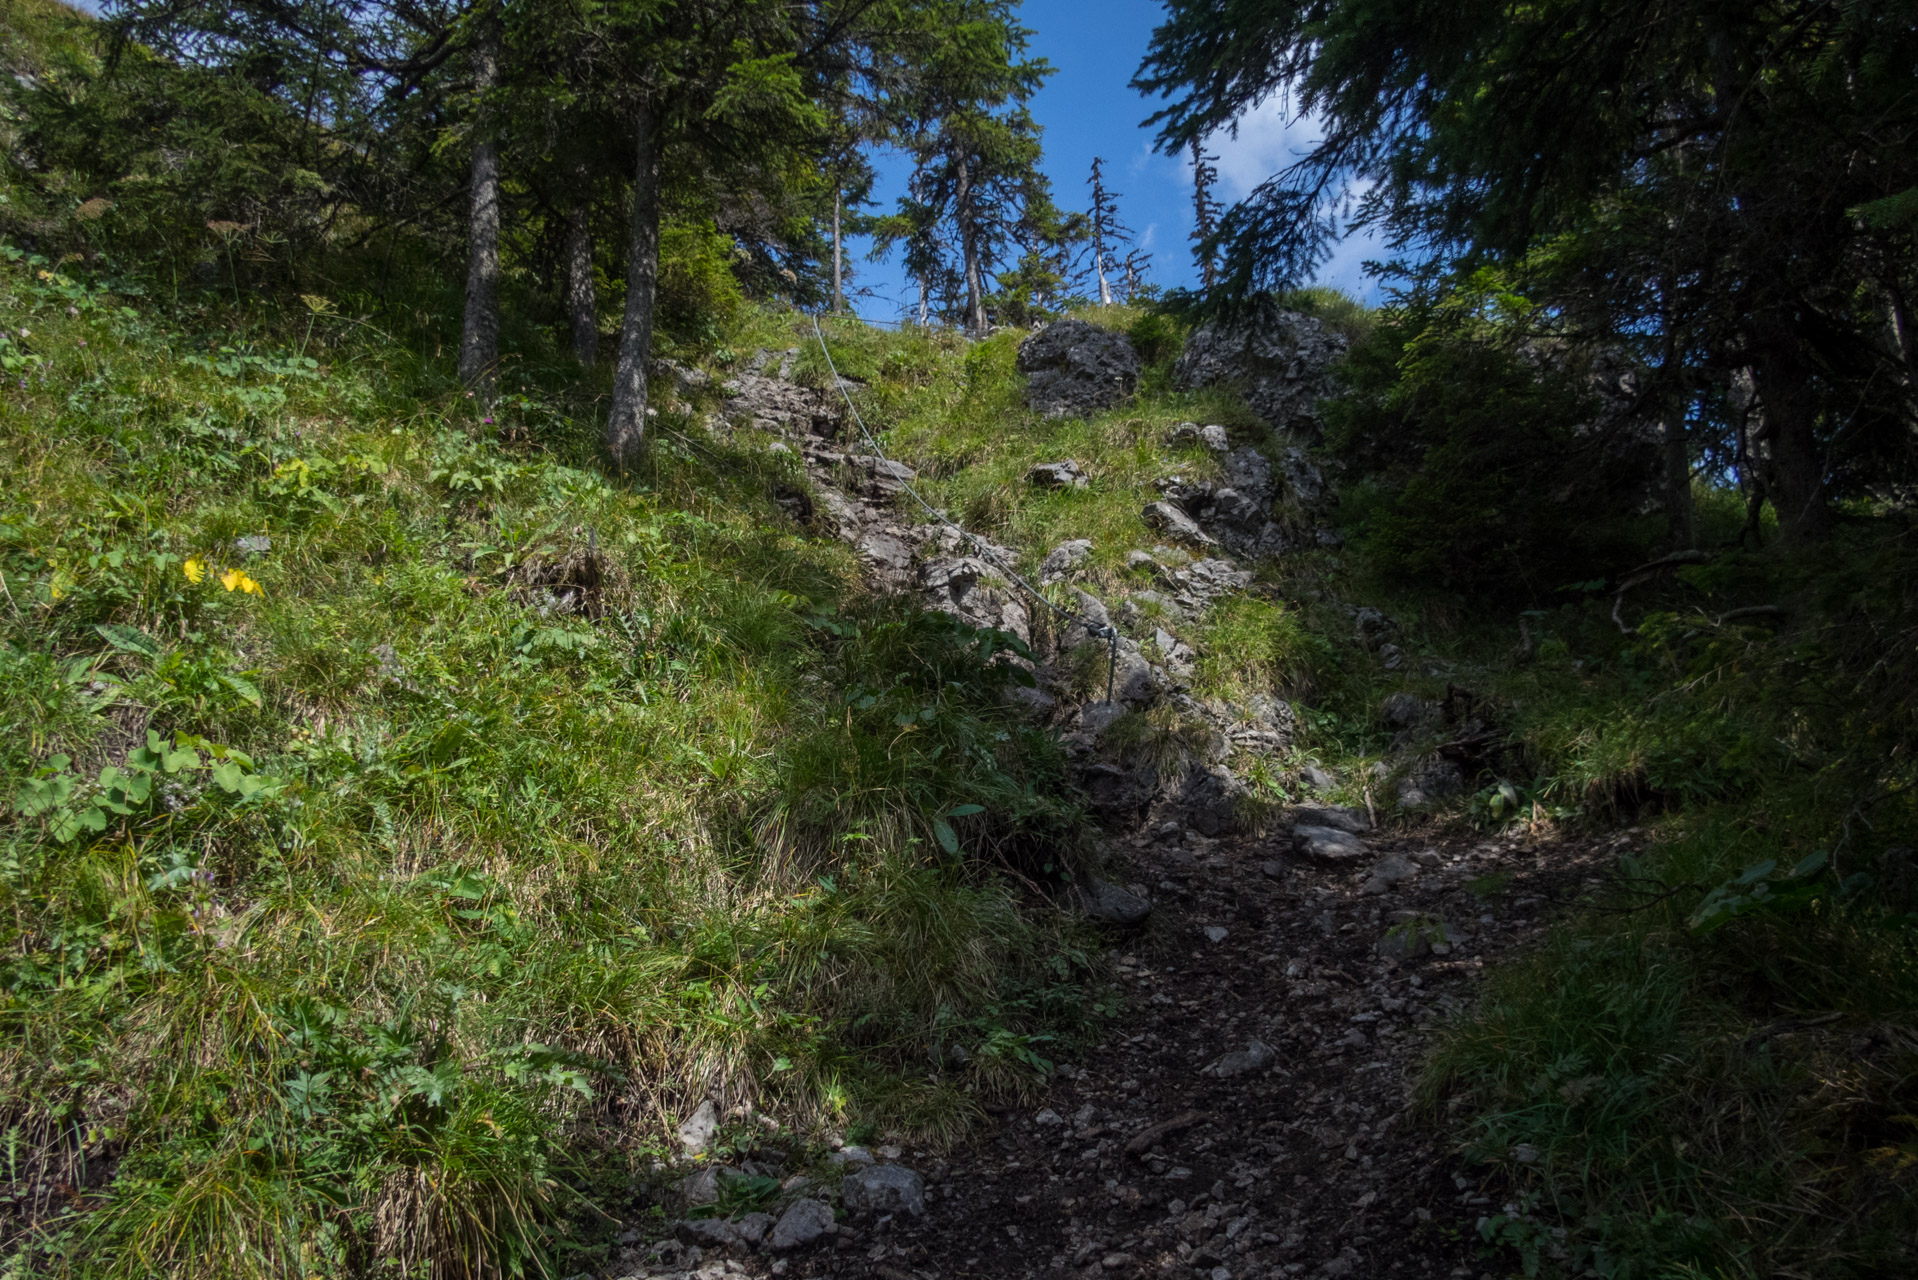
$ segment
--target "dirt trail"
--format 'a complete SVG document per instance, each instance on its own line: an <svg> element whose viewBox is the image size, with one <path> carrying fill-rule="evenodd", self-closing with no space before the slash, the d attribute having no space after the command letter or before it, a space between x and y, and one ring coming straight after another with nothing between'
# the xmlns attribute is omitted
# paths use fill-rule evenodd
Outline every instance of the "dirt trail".
<svg viewBox="0 0 1918 1280"><path fill-rule="evenodd" d="M1209 841L1187 831L1169 840L1136 839L1114 858L1115 869L1157 903L1147 928L1114 938L1115 969L1128 1001L1104 1046L1063 1067L1050 1094L1031 1108L1002 1113L973 1143L944 1157L887 1148L878 1153L926 1175L924 1216L850 1214L812 1247L786 1253L664 1250L651 1272L839 1277L1088 1280L1092 1277L1479 1276L1477 1221L1500 1208L1434 1128L1409 1111L1410 1088L1431 1035L1447 1013L1468 1003L1487 963L1535 938L1566 905L1587 893L1633 832L1607 840L1457 842L1373 832L1364 869L1324 869L1294 856L1287 836ZM1406 919L1447 921L1453 941L1399 962L1379 957L1382 937L1445 936ZM1366 893L1371 870L1394 854L1418 869L1415 878Z"/></svg>
<svg viewBox="0 0 1918 1280"><path fill-rule="evenodd" d="M1174 1275L1216 1280L1295 1276L1480 1276L1477 1222L1500 1208L1435 1128L1412 1113L1410 1092L1432 1035L1448 1013L1466 1006L1488 962L1535 939L1552 917L1587 892L1635 831L1605 840L1457 839L1375 830L1346 865L1328 868L1297 853L1288 823L1266 836L1212 840L1176 821L1113 847L1106 872L1155 905L1142 929L1111 934L1113 968L1126 1000L1105 1044L1080 1061L1063 1064L1049 1094L1030 1108L996 1113L992 1127L955 1153L845 1151L840 1158L896 1165L918 1212L863 1210L835 1186L790 1187L812 1219L780 1243L770 1217L748 1223L747 1238L689 1221L648 1248L639 1230L605 1275L719 1279L727 1275L1080 1280ZM734 412L789 437L801 451L815 490L793 513L856 546L876 590L923 592L929 604L967 616L1017 603L982 586L990 568L939 542L938 529L905 524L895 504L911 469L836 450L837 405L824 394L796 389L784 377L796 352L787 352L777 379L754 370L727 384Z"/></svg>

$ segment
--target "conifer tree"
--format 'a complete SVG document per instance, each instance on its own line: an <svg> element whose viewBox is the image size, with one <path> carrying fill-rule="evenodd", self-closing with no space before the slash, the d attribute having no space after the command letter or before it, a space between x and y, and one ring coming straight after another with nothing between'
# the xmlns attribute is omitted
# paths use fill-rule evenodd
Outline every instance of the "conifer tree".
<svg viewBox="0 0 1918 1280"><path fill-rule="evenodd" d="M1114 292L1110 282L1108 269L1109 255L1131 239L1132 231L1119 220L1116 207L1117 192L1109 191L1104 184L1102 172L1103 159L1094 156L1088 183L1092 189L1092 202L1087 224L1093 261L1093 268L1100 304L1110 306L1114 301Z"/></svg>
<svg viewBox="0 0 1918 1280"><path fill-rule="evenodd" d="M1857 491L1890 464L1917 475L1907 299L1917 290L1918 106L1910 71L1918 62L1918 14L1910 0L1846 5L1823 0L1680 0L1652 7L1569 0L1445 7L1442 21L1425 0L1279 0L1221 6L1202 0L1172 0L1135 84L1170 101L1156 117L1163 149L1180 152L1279 93L1321 122L1320 141L1223 217L1217 239L1226 254L1221 281L1233 294L1296 283L1312 272L1341 233L1354 184L1367 184L1358 219L1426 249L1434 266L1471 269L1489 262L1541 270L1540 284L1582 298L1600 341L1636 342L1658 326L1661 245L1702 269L1670 276L1699 302L1693 360L1708 360L1720 381L1748 368L1757 404L1759 457L1770 499L1789 538L1815 541L1830 528L1833 486ZM1544 271L1548 261L1582 263L1577 273Z"/></svg>
<svg viewBox="0 0 1918 1280"><path fill-rule="evenodd" d="M1190 237L1194 245L1194 259L1200 269L1202 289L1209 294L1217 287L1216 240L1221 206L1211 192L1217 180L1216 157L1204 151L1200 140L1195 138L1190 145L1193 174L1194 229Z"/></svg>

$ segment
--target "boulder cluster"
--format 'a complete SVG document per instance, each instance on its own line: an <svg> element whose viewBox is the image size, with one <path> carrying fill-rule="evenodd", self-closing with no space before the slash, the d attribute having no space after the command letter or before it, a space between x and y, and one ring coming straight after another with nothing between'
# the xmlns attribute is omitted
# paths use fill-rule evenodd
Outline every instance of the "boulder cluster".
<svg viewBox="0 0 1918 1280"><path fill-rule="evenodd" d="M1334 498L1324 475L1296 440L1311 438L1345 340L1312 317L1273 310L1200 326L1174 370L1181 386L1233 386L1272 430L1190 422L1172 427L1165 441L1177 463L1155 482L1158 497L1140 513L1159 541L1126 554L1132 584L1117 601L1099 598L1077 581L1094 548L1088 538L1064 541L1041 558L1038 584L1071 584L1063 611L1030 596L1015 580L1018 553L945 522L912 520L902 498L913 468L873 456L845 439L849 425L840 388L807 387L791 378L798 351L760 352L726 384L725 418L773 433L803 460L809 485L786 504L793 517L854 547L875 590L916 596L925 606L1016 636L1031 649L1033 684L1007 693L1024 713L1060 730L1088 806L1111 827L1174 827L1214 839L1273 816L1260 813L1235 767L1288 754L1297 730L1291 705L1268 695L1237 702L1194 696L1192 679L1202 655L1171 630L1252 583L1257 560L1306 545L1336 545L1336 536L1314 519ZM1141 364L1125 335L1069 319L1034 334L1018 350L1030 406L1049 415L1083 414L1121 402L1135 392ZM1463 783L1459 765L1440 751L1442 730L1459 717L1413 700L1382 709L1404 758L1377 781L1382 799L1415 806L1455 794ZM1300 854L1328 863L1365 852L1353 822L1296 820ZM1150 908L1143 894L1087 878L1074 895L1080 910L1113 923L1134 924ZM1355 639L1393 665L1406 663L1392 622L1374 610L1355 610ZM1097 483L1083 460L1062 458L1034 465L1026 478L1035 487L1068 491ZM1314 767L1297 780L1306 789L1328 789L1337 781Z"/></svg>

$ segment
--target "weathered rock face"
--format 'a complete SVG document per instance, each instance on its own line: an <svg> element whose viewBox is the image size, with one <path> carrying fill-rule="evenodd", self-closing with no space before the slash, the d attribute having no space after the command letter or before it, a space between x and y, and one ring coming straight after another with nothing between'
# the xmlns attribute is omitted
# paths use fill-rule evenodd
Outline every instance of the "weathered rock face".
<svg viewBox="0 0 1918 1280"><path fill-rule="evenodd" d="M1049 417L1081 415L1119 403L1136 392L1140 371L1139 357L1125 336L1079 320L1059 320L1019 345L1017 362L1019 370L1028 376L1027 399L1029 406Z"/></svg>
<svg viewBox="0 0 1918 1280"><path fill-rule="evenodd" d="M1088 559L1093 549L1093 543L1088 539L1075 539L1060 544L1047 554L1040 566L1040 581L1041 585L1064 579Z"/></svg>
<svg viewBox="0 0 1918 1280"><path fill-rule="evenodd" d="M1217 480L1198 480L1183 472L1159 478L1156 485L1165 500L1148 508L1147 519L1170 536L1192 545L1222 545L1239 554L1254 557L1277 554L1290 548L1294 540L1273 517L1273 506L1281 490L1272 461L1257 449L1244 446L1232 449L1218 448L1222 477ZM1290 449L1279 466L1286 485L1303 508L1321 500L1325 492L1323 478L1300 450ZM1191 523L1189 527L1164 510L1173 507Z"/></svg>
<svg viewBox="0 0 1918 1280"><path fill-rule="evenodd" d="M746 422L759 429L782 433L834 437L841 429L845 411L844 401L836 392L816 389L756 373L742 373L721 384L727 396L722 413L729 420Z"/></svg>
<svg viewBox="0 0 1918 1280"><path fill-rule="evenodd" d="M1029 469L1027 476L1029 482L1039 487L1059 489L1068 488L1086 488L1089 483L1089 478L1076 460L1069 459L1060 461L1036 464Z"/></svg>
<svg viewBox="0 0 1918 1280"><path fill-rule="evenodd" d="M1149 503L1141 514L1148 525L1173 541L1196 547L1210 548L1218 545L1180 505L1170 501Z"/></svg>
<svg viewBox="0 0 1918 1280"><path fill-rule="evenodd" d="M1151 911L1151 902L1128 890L1090 875L1083 877L1069 892L1069 900L1089 919L1122 927L1131 927L1142 923Z"/></svg>
<svg viewBox="0 0 1918 1280"><path fill-rule="evenodd" d="M903 1213L916 1218L925 1214L925 1182L918 1173L900 1164L874 1165L848 1175L842 1180L841 1197L847 1212L855 1214Z"/></svg>
<svg viewBox="0 0 1918 1280"><path fill-rule="evenodd" d="M1236 320L1207 322L1191 335L1173 373L1175 385L1184 390L1224 384L1240 389L1249 407L1272 428L1313 433L1319 431L1318 403L1337 390L1331 369L1349 345L1346 339L1313 317L1271 308Z"/></svg>
<svg viewBox="0 0 1918 1280"><path fill-rule="evenodd" d="M1188 825L1207 837L1214 837L1241 829L1243 803L1249 795L1248 789L1230 772L1218 766L1194 768L1188 775L1181 789L1179 801Z"/></svg>
<svg viewBox="0 0 1918 1280"><path fill-rule="evenodd" d="M773 1250L782 1252L812 1244L836 1229L833 1211L830 1206L818 1200L800 1199L792 1202L771 1229L770 1244Z"/></svg>

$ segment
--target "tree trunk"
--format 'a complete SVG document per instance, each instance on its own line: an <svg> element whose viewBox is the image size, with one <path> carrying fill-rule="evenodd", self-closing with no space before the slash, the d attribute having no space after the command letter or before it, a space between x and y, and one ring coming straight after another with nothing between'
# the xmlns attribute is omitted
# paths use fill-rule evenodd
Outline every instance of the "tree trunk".
<svg viewBox="0 0 1918 1280"><path fill-rule="evenodd" d="M461 381L490 402L495 392L498 357L499 315L498 309L500 202L499 156L493 109L486 99L497 86L499 70L499 27L489 19L480 24L474 52L474 71L480 106L473 128L469 230L469 264L458 372Z"/></svg>
<svg viewBox="0 0 1918 1280"><path fill-rule="evenodd" d="M1826 499L1823 469L1816 438L1817 398L1810 371L1805 365L1797 336L1785 316L1759 315L1753 327L1755 354L1752 369L1763 412L1764 436L1769 453L1766 488L1779 518L1781 536L1792 543L1818 542L1830 531L1830 514Z"/></svg>
<svg viewBox="0 0 1918 1280"><path fill-rule="evenodd" d="M653 109L649 102L639 107L635 121L637 140L631 228L626 262L627 290L606 438L609 454L622 471L637 460L644 438L650 354L656 299L659 239L659 166Z"/></svg>
<svg viewBox="0 0 1918 1280"><path fill-rule="evenodd" d="M961 242L967 298L966 316L968 329L977 337L986 337L987 319L985 307L983 273L980 261L976 222L973 216L969 163L962 156L958 165L955 198L955 211Z"/></svg>
<svg viewBox="0 0 1918 1280"><path fill-rule="evenodd" d="M590 368L597 362L598 322L593 248L589 205L583 199L569 211L566 246L567 272L567 308L570 320L573 350L576 358L583 367Z"/></svg>
<svg viewBox="0 0 1918 1280"><path fill-rule="evenodd" d="M1102 245L1095 241L1095 268L1101 305L1112 306L1114 298L1106 273Z"/></svg>
<svg viewBox="0 0 1918 1280"><path fill-rule="evenodd" d="M919 279L919 299L918 322L919 326L924 327L929 323L929 285L926 277L922 275Z"/></svg>
<svg viewBox="0 0 1918 1280"><path fill-rule="evenodd" d="M1686 421L1687 402L1682 398L1667 410L1663 426L1663 445L1665 465L1665 502L1670 538L1674 549L1689 549L1696 545L1691 487L1691 470Z"/></svg>
<svg viewBox="0 0 1918 1280"><path fill-rule="evenodd" d="M841 220L842 198L840 193L836 191L833 218L833 276L832 309L835 314L844 311L843 280L843 254Z"/></svg>

